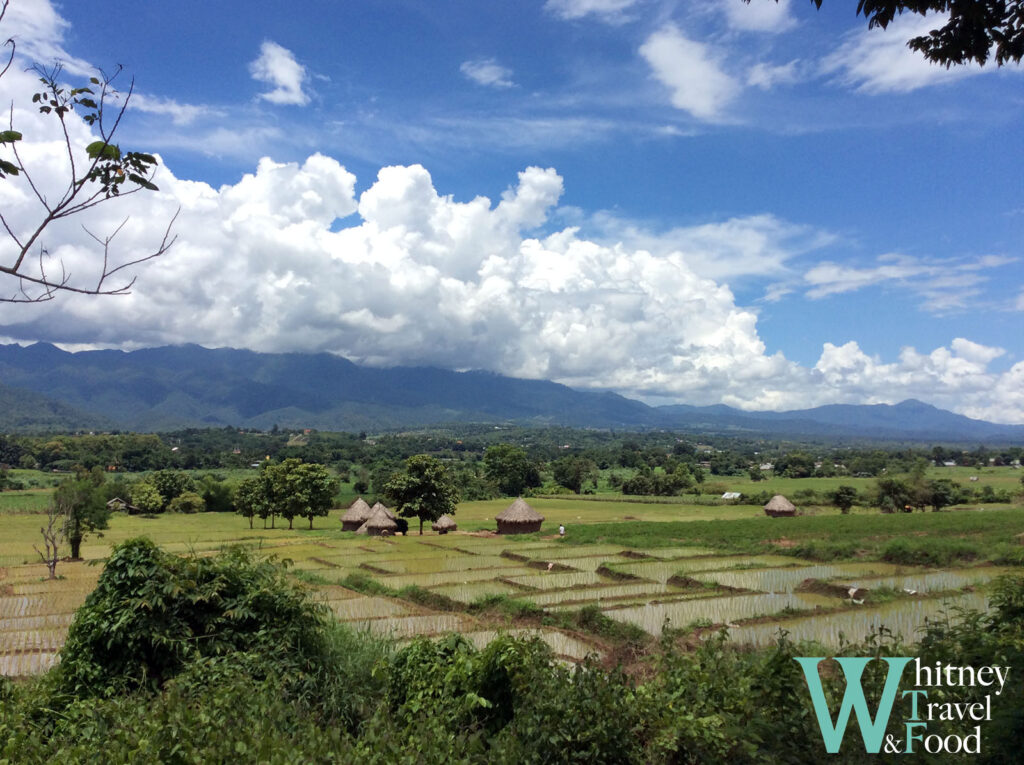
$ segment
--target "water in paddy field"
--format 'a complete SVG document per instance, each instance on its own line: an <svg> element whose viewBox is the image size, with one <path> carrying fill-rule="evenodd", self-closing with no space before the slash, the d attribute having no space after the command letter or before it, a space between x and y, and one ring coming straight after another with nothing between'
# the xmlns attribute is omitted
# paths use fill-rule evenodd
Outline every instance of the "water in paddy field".
<svg viewBox="0 0 1024 765"><path fill-rule="evenodd" d="M482 648L502 634L518 637L538 637L546 643L556 655L580 661L590 654L601 654L595 647L577 638L552 629L514 629L502 632L487 630L467 633L463 635L478 648Z"/></svg>
<svg viewBox="0 0 1024 765"><path fill-rule="evenodd" d="M509 584L495 581L484 581L467 583L451 584L433 587L431 591L468 605L481 598L494 595L501 595L518 596L521 590Z"/></svg>
<svg viewBox="0 0 1024 765"><path fill-rule="evenodd" d="M379 636L399 639L420 636L433 636L451 632L464 633L477 627L477 622L470 617L458 614L441 613L377 619L350 622L350 625L358 629L365 629Z"/></svg>
<svg viewBox="0 0 1024 765"><path fill-rule="evenodd" d="M859 642L881 625L899 634L907 644L916 642L927 619L937 619L947 616L955 621L955 606L984 611L988 606L988 597L983 593L968 593L950 598L912 599L895 601L883 605L830 614L782 619L768 623L730 629L730 637L734 642L762 646L771 644L776 640L780 629L786 630L793 641L811 640L830 647L838 647L841 633L849 641Z"/></svg>
<svg viewBox="0 0 1024 765"><path fill-rule="evenodd" d="M513 583L536 590L550 590L583 587L600 584L608 581L594 572L587 571L565 572L542 572L524 568L524 573L507 578Z"/></svg>
<svg viewBox="0 0 1024 765"><path fill-rule="evenodd" d="M912 590L920 594L946 592L970 586L984 585L999 576L1014 571L1013 569L997 567L979 567L973 568L870 578L851 579L851 584L869 589L887 587L899 590Z"/></svg>
<svg viewBox="0 0 1024 765"><path fill-rule="evenodd" d="M786 609L811 609L817 607L834 607L837 599L824 596L802 593L777 593L705 598L664 603L650 603L645 605L620 608L607 608L603 611L608 616L619 621L635 624L654 636L660 636L667 620L670 628L682 628L697 622L716 624L724 624L756 617L776 614Z"/></svg>
<svg viewBox="0 0 1024 765"><path fill-rule="evenodd" d="M414 574L384 575L372 574L373 578L386 585L395 589L401 589L413 585L431 589L438 586L464 584L480 581L496 580L505 577L518 575L530 570L521 565L508 565L502 568L487 568L476 570L467 570L455 572L439 572Z"/></svg>
<svg viewBox="0 0 1024 765"><path fill-rule="evenodd" d="M444 554L431 556L410 558L385 558L369 562L375 567L396 574L411 574L449 572L490 568L508 567L511 560L499 556L471 555L451 552Z"/></svg>
<svg viewBox="0 0 1024 765"><path fill-rule="evenodd" d="M799 565L801 561L783 556L764 555L762 556L733 556L699 557L667 561L659 560L643 560L624 562L616 560L608 562L608 568L613 571L663 583L675 575L687 576L694 572L718 570L747 566L772 566Z"/></svg>
<svg viewBox="0 0 1024 765"><path fill-rule="evenodd" d="M791 592L806 579L830 580L840 578L877 576L887 574L899 569L891 564L883 563L845 563L806 566L744 570L707 571L691 573L691 577L699 581L730 587L753 590L764 592Z"/></svg>
<svg viewBox="0 0 1024 765"><path fill-rule="evenodd" d="M694 547L673 547L671 548L656 548L643 551L643 553L651 557L668 560L691 557L719 555L721 551L710 548Z"/></svg>

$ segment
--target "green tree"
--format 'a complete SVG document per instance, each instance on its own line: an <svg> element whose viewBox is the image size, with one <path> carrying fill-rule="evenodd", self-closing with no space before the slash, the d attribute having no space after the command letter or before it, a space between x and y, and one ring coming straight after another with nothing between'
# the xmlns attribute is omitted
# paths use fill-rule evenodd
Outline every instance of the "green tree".
<svg viewBox="0 0 1024 765"><path fill-rule="evenodd" d="M829 501L840 510L842 514L848 514L855 503L857 499L858 495L856 488L845 485L841 485L836 489L829 493Z"/></svg>
<svg viewBox="0 0 1024 765"><path fill-rule="evenodd" d="M483 460L487 479L494 483L504 496L520 496L526 487L536 487L541 485L540 474L536 464L530 460L525 450L512 444L497 444L487 448Z"/></svg>
<svg viewBox="0 0 1024 765"><path fill-rule="evenodd" d="M81 558L81 544L87 534L108 527L110 512L106 505L101 487L91 476L64 479L54 493L53 502L59 515L63 518L63 532L69 543L71 558L76 561Z"/></svg>
<svg viewBox="0 0 1024 765"><path fill-rule="evenodd" d="M154 486L147 482L140 482L132 485L130 495L131 503L142 512L148 514L160 512L163 506L163 498Z"/></svg>
<svg viewBox="0 0 1024 765"><path fill-rule="evenodd" d="M266 471L270 488L270 499L279 509L281 515L288 520L290 530L295 517L308 518L312 530L314 517L323 517L327 515L337 489L337 483L324 465L315 463L304 463L296 458L287 458L279 465L269 466Z"/></svg>
<svg viewBox="0 0 1024 765"><path fill-rule="evenodd" d="M875 505L885 512L910 512L918 500L911 486L904 481L897 478L881 478L877 480Z"/></svg>
<svg viewBox="0 0 1024 765"><path fill-rule="evenodd" d="M207 474L199 481L199 493L204 501L206 510L210 512L232 512L234 508L232 487L227 481L221 480L211 474Z"/></svg>
<svg viewBox="0 0 1024 765"><path fill-rule="evenodd" d="M578 456L567 456L551 462L551 467L555 481L560 485L570 489L576 494L580 493L586 481L596 481L597 475L597 468L594 462L586 458Z"/></svg>
<svg viewBox="0 0 1024 765"><path fill-rule="evenodd" d="M242 480L234 492L234 505L237 513L249 519L250 529L253 528L253 520L256 515L265 519L267 515L268 502L261 477L255 476Z"/></svg>
<svg viewBox="0 0 1024 765"><path fill-rule="evenodd" d="M437 459L428 455L415 455L405 460L404 471L393 475L384 488L384 495L395 503L398 513L407 518L418 517L420 522L419 533L423 535L423 525L425 521L435 521L445 514L453 515L460 496L445 465Z"/></svg>
<svg viewBox="0 0 1024 765"><path fill-rule="evenodd" d="M312 661L323 645L323 609L310 602L277 564L253 559L247 552L236 547L212 557L193 555L184 557L161 551L149 540L139 538L116 546L86 603L76 613L61 655L60 670L54 680L63 692L77 698L108 695L119 690L158 688L196 658L218 656L242 657L242 652L274 657L273 662L297 660L299 665Z"/></svg>
<svg viewBox="0 0 1024 765"><path fill-rule="evenodd" d="M176 497L169 503L168 508L169 512L190 514L202 512L206 509L206 504L202 497L198 494L194 492L185 492Z"/></svg>
<svg viewBox="0 0 1024 765"><path fill-rule="evenodd" d="M162 507L166 510L174 499L186 492L193 492L196 488L194 481L186 472L175 470L157 470L147 479L157 490L162 498Z"/></svg>
<svg viewBox="0 0 1024 765"><path fill-rule="evenodd" d="M949 479L936 479L928 483L927 490L927 504L931 506L933 511L937 512L946 507L955 504L959 499L960 495L959 486Z"/></svg>
<svg viewBox="0 0 1024 765"><path fill-rule="evenodd" d="M998 66L1011 62L1019 62L1024 54L1024 2L1020 0L974 0L963 2L948 0L858 0L856 13L867 18L869 29L879 27L886 29L896 16L906 13L924 16L928 14L940 14L947 19L927 34L913 38L906 43L911 49L923 53L928 60L947 67L975 62L984 66L995 47L995 60ZM823 0L811 0L820 10Z"/></svg>

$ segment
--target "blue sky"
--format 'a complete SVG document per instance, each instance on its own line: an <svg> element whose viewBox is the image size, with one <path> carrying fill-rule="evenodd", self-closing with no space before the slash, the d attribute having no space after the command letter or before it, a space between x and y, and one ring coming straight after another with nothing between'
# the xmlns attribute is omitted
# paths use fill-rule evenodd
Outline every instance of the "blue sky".
<svg viewBox="0 0 1024 765"><path fill-rule="evenodd" d="M12 0L11 29L24 61L63 59L70 75L122 63L137 87L122 141L160 153L164 176L159 199L130 203L96 222L166 220L181 206L175 250L141 269L133 296L99 301L72 300L0 311L0 334L12 341L50 340L71 347L137 347L171 342L336 352L371 364L425 363L556 379L576 386L609 388L648 400L785 409L837 402L893 402L912 397L986 419L1024 423L1024 303L1021 67L931 67L905 48L905 39L935 25L935 19L901 18L887 30L870 30L847 3L782 2L613 0L453 1L82 3ZM0 95L18 107L29 82L20 70L0 80ZM141 226L121 235L127 249L146 246Z"/></svg>

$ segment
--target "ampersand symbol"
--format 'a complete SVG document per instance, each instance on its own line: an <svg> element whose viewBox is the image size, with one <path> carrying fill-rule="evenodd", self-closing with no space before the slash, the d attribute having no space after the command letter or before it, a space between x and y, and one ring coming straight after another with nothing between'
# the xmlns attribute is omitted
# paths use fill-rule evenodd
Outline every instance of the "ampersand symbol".
<svg viewBox="0 0 1024 765"><path fill-rule="evenodd" d="M900 753L900 747L903 739L895 738L893 734L888 734L886 737L884 753Z"/></svg>

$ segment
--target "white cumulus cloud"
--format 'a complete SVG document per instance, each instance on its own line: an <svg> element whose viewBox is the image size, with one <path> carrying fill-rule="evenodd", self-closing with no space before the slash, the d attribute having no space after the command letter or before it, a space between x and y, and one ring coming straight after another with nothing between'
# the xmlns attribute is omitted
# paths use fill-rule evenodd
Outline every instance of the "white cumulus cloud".
<svg viewBox="0 0 1024 765"><path fill-rule="evenodd" d="M111 299L69 295L42 305L0 305L3 335L20 341L45 340L76 346L135 347L187 342L270 351L331 351L371 365L428 364L451 368L477 368L696 404L725 403L746 408L789 409L834 402L892 402L914 397L964 413L1001 421L1024 422L1024 361L1002 372L992 370L1008 354L962 337L926 354L907 347L895 362L869 356L854 342L826 345L813 369L769 351L759 334L757 312L740 304L725 281L750 272L771 277L790 268L789 259L828 240L827 234L764 215L656 232L611 219L596 238L552 223L565 184L554 168L528 167L494 200L481 196L459 200L439 189L427 169L419 165L383 167L361 190L354 175L332 157L314 154L301 162L278 162L266 157L236 183L217 188L175 176L172 168L161 167L158 191L113 200L48 230L44 238L52 267L62 262L76 279L94 274L100 253L81 227L106 235L128 218L110 253L120 261L151 250L177 209L177 242L168 254L135 269L138 279L130 295ZM18 68L2 80L2 97L15 103L14 125L26 128L22 152L42 190L57 189L66 158L54 126L30 107L31 75ZM30 225L39 211L22 177L0 183L0 207L18 231ZM962 262L959 279L977 273L999 259ZM71 121L72 139L81 146L92 138L86 125ZM0 262L11 253L0 245Z"/></svg>
<svg viewBox="0 0 1024 765"><path fill-rule="evenodd" d="M721 68L716 54L709 45L689 39L676 26L669 24L649 36L640 49L640 53L650 66L655 78L670 90L672 105L701 120L714 122L721 119L726 109L741 89L734 79Z"/></svg>
<svg viewBox="0 0 1024 765"><path fill-rule="evenodd" d="M305 67L297 61L293 53L275 42L269 40L262 43L259 57L249 64L250 74L255 80L270 85L272 89L259 95L260 99L279 105L307 105L311 97L303 90L308 77Z"/></svg>

